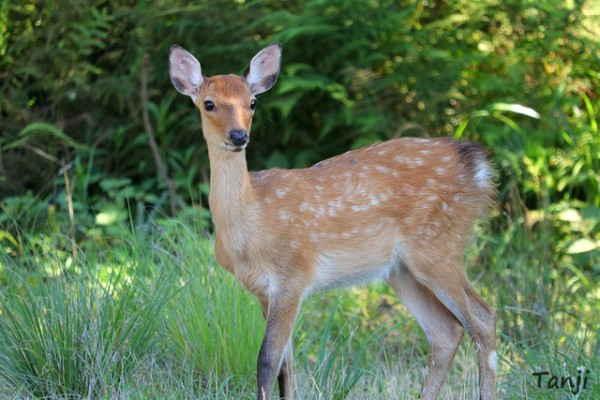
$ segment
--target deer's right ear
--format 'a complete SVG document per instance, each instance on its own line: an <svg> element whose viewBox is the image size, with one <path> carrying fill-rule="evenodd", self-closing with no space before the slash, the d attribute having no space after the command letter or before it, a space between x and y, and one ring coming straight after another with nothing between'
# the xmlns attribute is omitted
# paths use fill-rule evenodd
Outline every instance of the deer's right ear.
<svg viewBox="0 0 600 400"><path fill-rule="evenodd" d="M194 98L198 95L200 87L204 79L202 74L200 62L190 53L178 45L174 45L170 47L169 56L169 72L171 81L176 90L183 94Z"/></svg>

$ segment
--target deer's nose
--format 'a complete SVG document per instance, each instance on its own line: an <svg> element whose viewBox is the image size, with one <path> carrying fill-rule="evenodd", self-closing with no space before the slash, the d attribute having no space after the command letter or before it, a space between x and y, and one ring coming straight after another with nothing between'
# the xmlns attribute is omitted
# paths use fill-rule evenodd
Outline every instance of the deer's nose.
<svg viewBox="0 0 600 400"><path fill-rule="evenodd" d="M237 146L241 146L245 145L248 141L248 134L246 130L230 130L229 135L230 139L233 145Z"/></svg>

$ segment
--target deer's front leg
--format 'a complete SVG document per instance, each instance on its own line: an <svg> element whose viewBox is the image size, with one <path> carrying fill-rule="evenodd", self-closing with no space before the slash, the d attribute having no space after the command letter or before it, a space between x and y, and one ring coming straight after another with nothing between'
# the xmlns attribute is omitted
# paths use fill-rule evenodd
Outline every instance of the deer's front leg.
<svg viewBox="0 0 600 400"><path fill-rule="evenodd" d="M270 400L274 387L275 381L279 376L281 398L292 399L292 390L291 373L292 369L291 340L291 334L298 310L301 297L287 293L272 297L268 302L267 321L265 335L263 339L257 362L258 400Z"/></svg>
<svg viewBox="0 0 600 400"><path fill-rule="evenodd" d="M280 398L287 400L293 400L293 348L292 339L290 338L286 347L283 358L278 378L279 389L280 393Z"/></svg>

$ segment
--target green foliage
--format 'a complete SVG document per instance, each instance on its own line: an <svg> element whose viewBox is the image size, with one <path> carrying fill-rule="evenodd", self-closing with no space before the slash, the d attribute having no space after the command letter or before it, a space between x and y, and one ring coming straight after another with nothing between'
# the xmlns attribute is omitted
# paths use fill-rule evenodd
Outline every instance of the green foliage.
<svg viewBox="0 0 600 400"><path fill-rule="evenodd" d="M512 152L523 150L526 137L516 140L511 128L519 127L523 136L540 138L543 145L565 148L564 131L573 140L580 120L597 129L597 60L598 42L592 16L596 10L591 2L527 2L428 4L405 2L334 1L314 0L282 5L276 1L260 0L248 2L200 2L191 6L181 2L103 3L89 4L80 0L44 3L44 8L33 0L3 8L6 35L1 47L6 55L0 61L3 169L0 197L22 193L27 188L46 199L50 195L56 173L62 166L39 155L38 148L67 165L77 158L90 175L102 179L110 175L129 178L138 192L155 193L165 190L150 157L140 106L140 81L143 56L149 54L149 108L161 151L180 194L198 203L202 200L191 184L208 177L205 147L198 133L198 117L191 104L172 89L166 72L168 47L177 42L199 56L207 75L243 71L250 57L264 44L279 39L285 48L281 78L273 92L262 96L254 127L256 142L249 150L250 164L258 168L274 166L290 167L305 166L347 149L402 135L451 136L457 128L466 137L479 139L495 149L510 143ZM521 104L540 114L538 121L504 117L497 104ZM71 139L67 142L54 135L31 138L25 148L19 134L40 122ZM78 182L78 187L95 203L103 196L97 181ZM465 123L482 110L489 110L501 124L489 119L465 129Z"/></svg>

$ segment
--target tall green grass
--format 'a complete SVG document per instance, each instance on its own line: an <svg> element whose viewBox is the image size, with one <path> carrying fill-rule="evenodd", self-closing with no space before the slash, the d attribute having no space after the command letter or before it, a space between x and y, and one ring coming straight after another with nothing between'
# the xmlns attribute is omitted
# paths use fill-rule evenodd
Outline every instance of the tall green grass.
<svg viewBox="0 0 600 400"><path fill-rule="evenodd" d="M111 227L106 243L87 243L73 260L71 253L49 245L48 238L32 236L28 252L16 257L3 252L0 260L0 398L109 399L254 399L256 358L265 325L257 302L239 286L236 279L215 263L212 240L201 217L191 209L174 220L157 216ZM550 224L528 224L526 216L512 215L495 234L488 225L478 232L478 248L468 254L474 261L467 271L477 288L498 310L499 399L588 399L600 397L598 360L600 356L599 325L587 308L598 305L598 287L594 282L586 283L568 267L568 258L556 249L557 228ZM305 302L294 333L297 397L311 399L411 399L417 397L427 369L427 342L418 325L384 284L316 294ZM474 399L478 390L475 348L465 337L439 398ZM555 376L574 375L581 366L588 370L588 387L577 395L565 389L538 388L535 371L548 371Z"/></svg>
<svg viewBox="0 0 600 400"><path fill-rule="evenodd" d="M30 265L5 264L2 273L10 284L3 289L0 299L0 372L1 389L24 397L47 398L97 398L117 387L151 353L161 336L162 324L161 313L174 292L172 282L175 275L160 265L153 264L152 260L140 257L137 249L133 250L124 244L113 261L100 254L94 259L89 253L86 260L32 257ZM28 272L40 268L51 270L53 274L41 278Z"/></svg>
<svg viewBox="0 0 600 400"><path fill-rule="evenodd" d="M218 266L214 258L213 241L196 226L171 220L167 233L163 237L163 245L176 251L178 255L179 281L180 290L176 299L168 305L166 312L166 328L170 345L169 352L173 362L186 372L192 371L203 379L210 377L224 382L231 377L241 380L248 380L254 375L256 360L264 329L264 323L261 311L256 300L242 288L234 277Z"/></svg>

